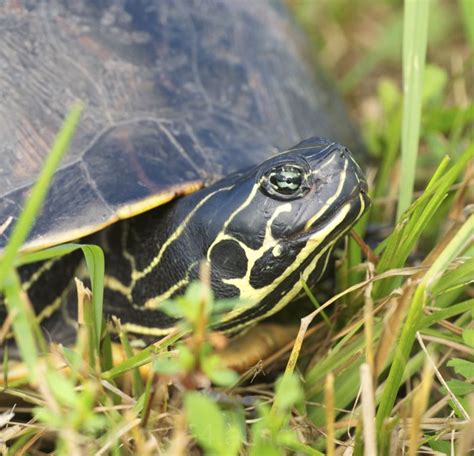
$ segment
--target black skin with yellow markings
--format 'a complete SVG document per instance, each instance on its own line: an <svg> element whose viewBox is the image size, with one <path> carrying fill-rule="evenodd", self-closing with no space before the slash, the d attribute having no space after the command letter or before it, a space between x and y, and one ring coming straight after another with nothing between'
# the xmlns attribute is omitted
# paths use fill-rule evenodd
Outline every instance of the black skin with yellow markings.
<svg viewBox="0 0 474 456"><path fill-rule="evenodd" d="M224 316L217 329L236 331L274 313L300 292L300 277L305 278L310 286L314 285L323 272L335 242L350 229L368 207L367 186L362 172L345 147L317 138L310 138L290 150L272 157L262 164L231 175L210 186L162 207L115 225L83 241L101 245L106 255L106 283L104 306L106 318L117 317L130 332L147 336L161 336L173 330L177 321L160 311L160 302L183 293L190 281L197 279L200 264L207 259L211 266L211 285L216 298L241 297L253 301L252 305ZM76 302L72 287L72 276L78 273L74 266L80 263L80 255L75 254L57 261L31 287L29 293L38 314L54 299L49 290L66 290L60 310L41 323L52 340L63 341L73 336L76 317ZM31 275L30 266L22 272L24 279ZM50 285L45 287L45 278Z"/></svg>

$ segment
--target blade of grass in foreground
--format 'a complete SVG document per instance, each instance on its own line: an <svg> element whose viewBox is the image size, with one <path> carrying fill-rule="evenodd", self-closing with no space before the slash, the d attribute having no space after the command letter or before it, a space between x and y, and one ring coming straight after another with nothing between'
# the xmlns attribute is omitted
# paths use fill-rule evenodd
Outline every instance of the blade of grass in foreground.
<svg viewBox="0 0 474 456"><path fill-rule="evenodd" d="M430 0L405 0L403 40L403 73L404 95L403 105L401 170L402 182L399 189L399 199L397 211L397 220L399 220L404 212L409 206L412 198L415 176L416 162L419 134L422 103L422 87L427 43L428 23Z"/></svg>
<svg viewBox="0 0 474 456"><path fill-rule="evenodd" d="M6 276L9 272L14 264L17 252L25 241L34 223L35 217L41 207L46 195L53 176L61 160L68 148L73 136L82 112L82 105L76 104L71 110L55 140L53 146L44 166L19 217L8 243L1 258L0 265L0 288Z"/></svg>
<svg viewBox="0 0 474 456"><path fill-rule="evenodd" d="M91 280L92 295L93 317L94 322L93 333L91 334L92 340L97 356L99 355L100 338L102 327L103 290L104 270L104 255L102 249L98 246L87 244L83 244L69 243L36 252L29 253L23 256L19 260L19 264L26 264L41 261L68 254L78 249L82 250L86 260L87 269Z"/></svg>
<svg viewBox="0 0 474 456"><path fill-rule="evenodd" d="M403 267L405 262L416 243L424 232L429 228L430 221L445 198L449 190L472 157L474 150L474 145L470 145L461 155L451 168L447 170L448 159L444 159L422 195L408 208L390 236L375 251L380 254L380 248L385 247L376 268L378 274L388 270ZM374 284L373 296L377 299L387 295L396 285L396 279L390 279Z"/></svg>
<svg viewBox="0 0 474 456"><path fill-rule="evenodd" d="M418 329L419 331L423 309L429 292L441 275L441 272L447 269L449 265L456 257L468 242L474 229L474 215L471 215L444 250L438 257L424 276L421 282L417 287L414 293L408 314L397 346L395 350L394 360L392 364L386 384L384 388L376 418L377 435L382 439L385 420L390 416L402 378L406 362L409 357Z"/></svg>
<svg viewBox="0 0 474 456"><path fill-rule="evenodd" d="M25 204L24 208L18 219L12 234L0 260L0 290L4 292L9 313L13 315L12 326L22 358L27 365L32 383L36 380L38 351L35 334L35 322L30 309L21 293L19 278L13 269L18 251L26 239L34 223L35 217L45 198L49 185L61 159L67 150L82 112L82 106L76 104L66 120L54 143L45 165Z"/></svg>
<svg viewBox="0 0 474 456"><path fill-rule="evenodd" d="M17 272L12 270L4 280L4 285L3 289L6 299L6 304L9 314L14 315L12 322L12 327L15 334L18 348L22 359L25 363L28 369L30 380L33 384L37 378L38 354L38 350L36 342L35 333L32 327L33 317L31 310L21 294L21 285Z"/></svg>

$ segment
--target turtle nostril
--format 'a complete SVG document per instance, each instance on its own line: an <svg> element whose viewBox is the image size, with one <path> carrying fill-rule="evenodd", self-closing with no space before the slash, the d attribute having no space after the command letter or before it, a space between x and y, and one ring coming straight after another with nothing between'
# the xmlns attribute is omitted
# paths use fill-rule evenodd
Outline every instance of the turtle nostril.
<svg viewBox="0 0 474 456"><path fill-rule="evenodd" d="M364 194L365 196L368 192L368 186L366 182L364 181L360 181L359 184L359 189L360 193Z"/></svg>
<svg viewBox="0 0 474 456"><path fill-rule="evenodd" d="M351 156L351 154L348 148L344 147L341 147L339 150L339 154L340 158L346 158Z"/></svg>

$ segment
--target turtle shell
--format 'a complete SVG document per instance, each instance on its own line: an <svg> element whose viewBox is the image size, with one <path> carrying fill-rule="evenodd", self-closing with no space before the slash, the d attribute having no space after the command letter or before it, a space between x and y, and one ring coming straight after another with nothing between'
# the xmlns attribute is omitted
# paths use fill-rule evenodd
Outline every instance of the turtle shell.
<svg viewBox="0 0 474 456"><path fill-rule="evenodd" d="M360 147L359 138L334 90L303 56L303 42L284 8L273 1L219 0L181 2L156 0L46 0L4 2L0 8L0 230L0 249L4 247L64 117L75 100L83 100L86 109L70 148L54 178L46 200L24 249L36 249L79 238L102 228L119 219L129 217L165 203L178 195L193 191L209 181L264 160L275 150L282 150L309 136L318 135L349 145L355 151Z"/></svg>

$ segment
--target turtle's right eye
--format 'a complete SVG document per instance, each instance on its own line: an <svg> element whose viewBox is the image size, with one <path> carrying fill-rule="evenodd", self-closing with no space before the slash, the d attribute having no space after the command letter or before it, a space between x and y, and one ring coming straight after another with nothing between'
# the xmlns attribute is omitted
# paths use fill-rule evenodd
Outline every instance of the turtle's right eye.
<svg viewBox="0 0 474 456"><path fill-rule="evenodd" d="M308 180L308 176L305 172L303 168L295 164L283 164L274 167L265 174L262 182L262 186L269 195L278 197L284 199L290 199L302 197L310 187Z"/></svg>

